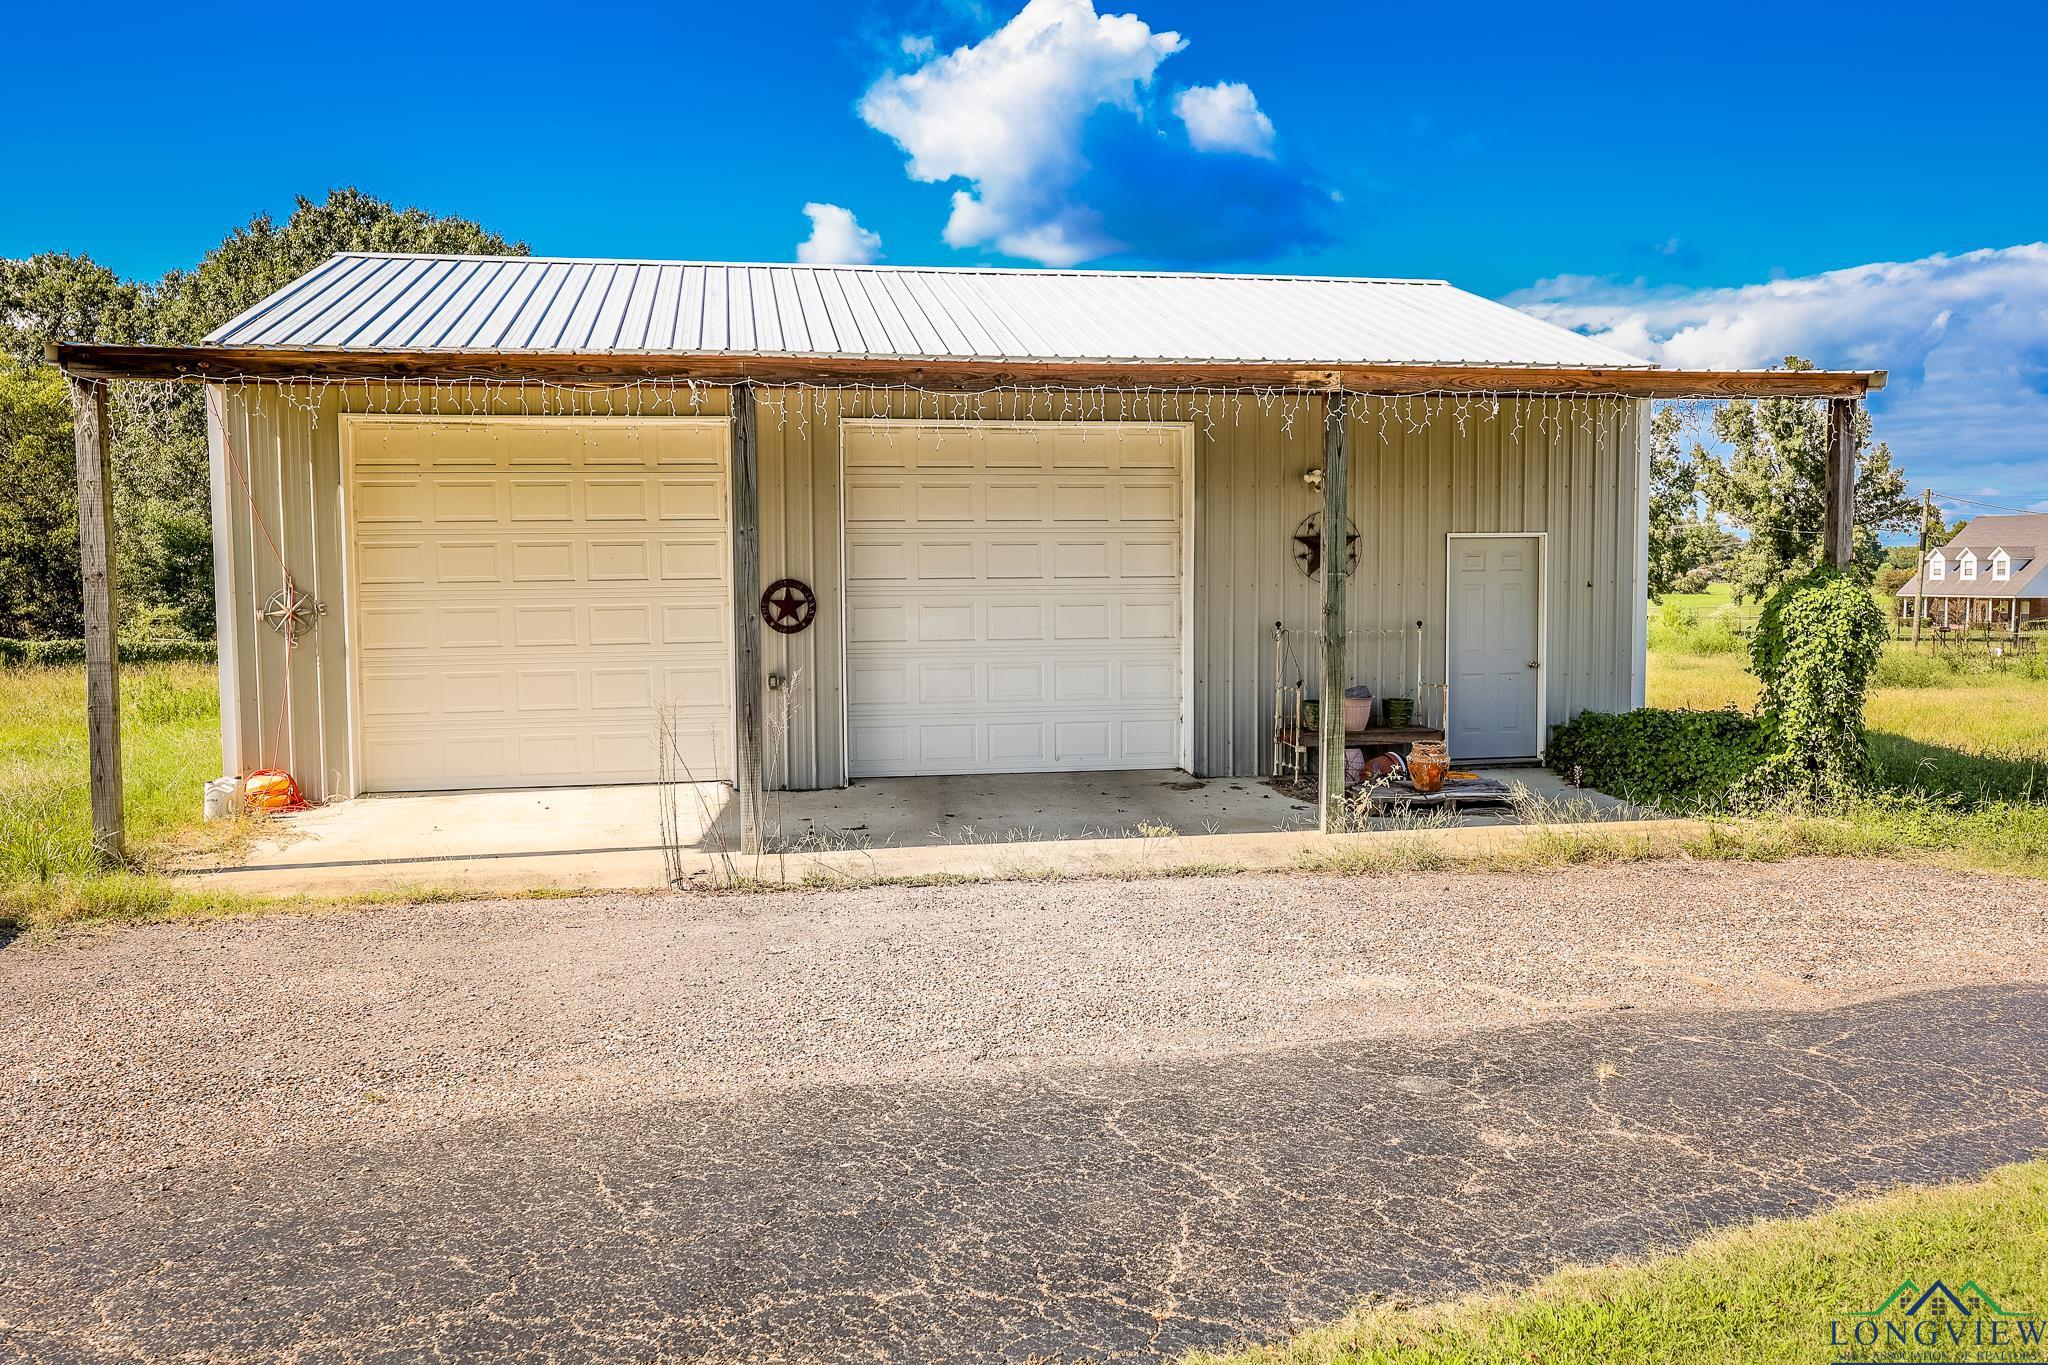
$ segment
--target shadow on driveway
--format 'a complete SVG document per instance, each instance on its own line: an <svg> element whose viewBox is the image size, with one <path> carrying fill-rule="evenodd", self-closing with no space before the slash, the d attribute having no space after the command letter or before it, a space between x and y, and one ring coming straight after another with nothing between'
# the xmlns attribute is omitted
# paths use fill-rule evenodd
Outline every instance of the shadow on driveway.
<svg viewBox="0 0 2048 1365"><path fill-rule="evenodd" d="M1815 1013L1638 1016L1631 1013L1419 1043L1368 1043L898 1087L836 1087L742 1100L457 1128L424 1139L285 1151L236 1167L94 1186L60 1204L0 1210L0 1282L13 1287L16 1344L42 1359L210 1352L322 1360L374 1356L905 1358L1151 1357L1324 1320L1372 1291L1432 1296L1669 1245L1710 1227L1800 1211L1864 1187L1966 1176L2042 1149L2048 1102L2048 990L2020 987L1931 993Z"/></svg>

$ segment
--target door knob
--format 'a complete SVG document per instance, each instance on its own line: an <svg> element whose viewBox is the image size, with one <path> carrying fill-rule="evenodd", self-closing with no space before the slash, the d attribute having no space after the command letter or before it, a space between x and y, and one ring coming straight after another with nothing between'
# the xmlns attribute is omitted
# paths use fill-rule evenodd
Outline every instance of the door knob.
<svg viewBox="0 0 2048 1365"><path fill-rule="evenodd" d="M1540 662L1533 660L1528 663L1527 667L1531 669L1536 669L1540 667Z"/></svg>

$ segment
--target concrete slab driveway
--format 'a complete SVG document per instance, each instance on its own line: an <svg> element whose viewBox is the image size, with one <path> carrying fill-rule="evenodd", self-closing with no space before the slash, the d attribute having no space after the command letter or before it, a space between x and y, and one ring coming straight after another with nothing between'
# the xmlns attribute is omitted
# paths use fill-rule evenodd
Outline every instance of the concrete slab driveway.
<svg viewBox="0 0 2048 1365"><path fill-rule="evenodd" d="M1867 1185L1965 1175L2048 1146L2048 996L2036 955L2042 888L1874 864L1660 865L1575 873L1342 880L1282 877L430 907L69 936L0 950L0 1350L25 1359L818 1358L847 1359L1142 1358L1289 1329L1379 1290L1432 1295L1660 1245L1720 1223L1798 1210Z"/></svg>

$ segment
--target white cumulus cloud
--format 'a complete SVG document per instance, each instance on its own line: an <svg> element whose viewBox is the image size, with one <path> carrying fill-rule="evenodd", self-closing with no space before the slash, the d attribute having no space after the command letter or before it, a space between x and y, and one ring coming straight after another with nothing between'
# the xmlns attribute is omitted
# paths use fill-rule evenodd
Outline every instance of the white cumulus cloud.
<svg viewBox="0 0 2048 1365"><path fill-rule="evenodd" d="M809 264L869 264L880 255L882 240L878 234L861 226L850 210L831 203L808 202L802 210L811 221L810 236L797 245L797 260Z"/></svg>
<svg viewBox="0 0 2048 1365"><path fill-rule="evenodd" d="M1679 289L1585 277L1551 278L1504 301L1661 364L1686 367L1762 367L1796 353L1826 367L1888 370L1888 386L1870 401L1878 436L1889 441L1913 480L1950 491L1998 489L2004 496L2030 500L2048 495L2048 244L2032 244L1856 267L1735 287Z"/></svg>
<svg viewBox="0 0 2048 1365"><path fill-rule="evenodd" d="M1066 195L1088 168L1081 149L1084 125L1104 105L1141 113L1140 96L1162 61L1186 46L1179 33L1155 31L1136 15L1098 15L1091 0L1031 0L1015 17L980 42L937 56L906 73L884 75L864 96L859 111L869 125L892 138L909 154L908 173L921 182L969 181L973 188L956 192L944 237L954 247L993 245L1004 253L1067 266L1118 248L1097 213Z"/></svg>
<svg viewBox="0 0 2048 1365"><path fill-rule="evenodd" d="M1274 127L1269 117L1259 109L1256 97L1246 83L1225 82L1214 85L1189 87L1178 92L1173 102L1174 113L1184 122L1192 146L1204 151L1233 152L1269 158L1273 155Z"/></svg>

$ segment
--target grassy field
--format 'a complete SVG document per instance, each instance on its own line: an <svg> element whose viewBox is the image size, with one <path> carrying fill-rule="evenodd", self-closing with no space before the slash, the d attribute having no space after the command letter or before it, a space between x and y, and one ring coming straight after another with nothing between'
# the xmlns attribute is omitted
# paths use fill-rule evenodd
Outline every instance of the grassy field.
<svg viewBox="0 0 2048 1365"><path fill-rule="evenodd" d="M1813 1218L1767 1222L1711 1237L1675 1254L1632 1265L1563 1271L1524 1291L1468 1298L1436 1306L1376 1305L1283 1343L1236 1354L1190 1356L1190 1365L1493 1365L1738 1361L1767 1365L1804 1365L1853 1357L1829 1344L1831 1332L1854 1333L1854 1314L1876 1308L1907 1278L1924 1288L1939 1278L1955 1290L1972 1280L2008 1314L2039 1315L2031 1331L2048 1332L2048 1161L2003 1168L1981 1182L1930 1189L1911 1189L1845 1205ZM1985 1350L1938 1357L1984 1361L2044 1358L2038 1345L2022 1355ZM1896 1308L1885 1320L1912 1324Z"/></svg>
<svg viewBox="0 0 2048 1365"><path fill-rule="evenodd" d="M2048 799L2048 682L2016 669L1957 671L1945 665L1925 646L1917 658L1909 644L1890 645L1865 709L1873 753L1884 785L1958 794L1968 798ZM1757 688L1745 655L1656 652L1649 657L1647 700L1651 706L1711 709L1731 705L1746 710L1755 703Z"/></svg>
<svg viewBox="0 0 2048 1365"><path fill-rule="evenodd" d="M1738 842L1867 856L1901 856L1948 866L2048 877L2048 655L1995 659L1981 643L1962 648L1894 642L1881 660L1865 709L1877 790L1838 818L1793 820L1750 832ZM1725 586L1708 593L1670 597L1652 607L1647 701L1651 706L1748 709L1756 702L1757 682L1747 669L1746 632L1754 624L1755 608L1731 604Z"/></svg>
<svg viewBox="0 0 2048 1365"><path fill-rule="evenodd" d="M87 789L84 682L83 669L29 667L0 670L0 881L45 881L94 872ZM147 864L199 838L200 785L221 769L217 684L212 664L135 665L122 671L123 761L130 837ZM214 837L231 838L236 832L231 826Z"/></svg>
<svg viewBox="0 0 2048 1365"><path fill-rule="evenodd" d="M216 674L211 664L179 663L124 667L122 680L123 760L132 868L108 874L93 853L88 800L83 669L75 667L0 669L0 922L33 923L182 907L198 910L231 908L239 898L182 894L151 873L177 855L230 850L253 830L252 821L201 822L201 784L221 770Z"/></svg>

